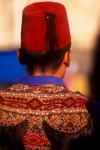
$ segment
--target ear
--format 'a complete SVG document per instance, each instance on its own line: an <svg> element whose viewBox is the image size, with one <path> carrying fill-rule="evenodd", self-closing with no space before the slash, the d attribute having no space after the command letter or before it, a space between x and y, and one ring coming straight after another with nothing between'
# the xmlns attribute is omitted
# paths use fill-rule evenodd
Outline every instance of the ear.
<svg viewBox="0 0 100 150"><path fill-rule="evenodd" d="M20 64L25 65L25 62L22 51L21 49L18 49L17 54L18 59L20 63Z"/></svg>
<svg viewBox="0 0 100 150"><path fill-rule="evenodd" d="M64 57L63 62L66 66L67 67L71 66L70 65L71 58L72 52L71 50L70 50L66 52Z"/></svg>

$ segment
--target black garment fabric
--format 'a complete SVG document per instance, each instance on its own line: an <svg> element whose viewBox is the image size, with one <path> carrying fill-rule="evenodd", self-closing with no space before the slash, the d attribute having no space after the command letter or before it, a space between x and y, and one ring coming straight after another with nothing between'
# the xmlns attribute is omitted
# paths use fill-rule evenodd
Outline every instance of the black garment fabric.
<svg viewBox="0 0 100 150"><path fill-rule="evenodd" d="M25 120L23 121L17 125L15 126L11 126L9 127L5 126L1 126L0 129L0 150L25 150L25 148L23 144L22 139L24 136L26 132L27 128L26 129L28 122L27 124L27 120Z"/></svg>

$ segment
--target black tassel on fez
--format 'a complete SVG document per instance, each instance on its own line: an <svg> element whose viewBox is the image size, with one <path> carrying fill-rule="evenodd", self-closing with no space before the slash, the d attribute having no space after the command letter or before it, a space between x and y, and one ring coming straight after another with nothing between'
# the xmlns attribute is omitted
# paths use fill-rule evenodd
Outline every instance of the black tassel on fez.
<svg viewBox="0 0 100 150"><path fill-rule="evenodd" d="M52 51L56 49L59 49L59 44L57 32L57 27L56 26L57 22L56 18L57 19L55 14L47 12L46 14L45 12L44 18L45 16L46 25L46 29L45 42L47 52L48 50Z"/></svg>

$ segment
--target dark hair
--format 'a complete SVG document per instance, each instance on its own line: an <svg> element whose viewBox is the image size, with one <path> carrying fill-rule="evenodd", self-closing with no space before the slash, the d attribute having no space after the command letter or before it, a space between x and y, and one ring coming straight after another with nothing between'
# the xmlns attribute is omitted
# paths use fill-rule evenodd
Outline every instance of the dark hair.
<svg viewBox="0 0 100 150"><path fill-rule="evenodd" d="M30 50L21 49L20 51L21 55L21 59L20 61L22 65L24 60L25 65L27 65L27 66L31 73L32 71L32 74L35 70L35 69L39 68L42 72L44 72L48 69L49 69L53 72L55 72L59 67L63 59L66 52L70 49L71 43L69 44L65 47L63 49L51 51L50 49L50 51L42 52L38 52Z"/></svg>
<svg viewBox="0 0 100 150"><path fill-rule="evenodd" d="M94 150L94 149L99 150L100 148L99 139L98 135L100 134L100 130L99 128L95 129L94 129L93 125L93 121L91 117L90 117L89 121L87 126L86 126L82 129L76 133L70 134L65 133L60 131L58 131L54 129L50 126L49 125L47 122L43 121L43 128L47 137L51 144L51 146L50 150L89 150L93 149Z"/></svg>

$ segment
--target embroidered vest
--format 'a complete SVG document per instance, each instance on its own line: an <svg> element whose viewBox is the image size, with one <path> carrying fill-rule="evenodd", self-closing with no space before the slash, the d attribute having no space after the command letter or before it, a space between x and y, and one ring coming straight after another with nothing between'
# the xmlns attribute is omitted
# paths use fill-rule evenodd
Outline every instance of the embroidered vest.
<svg viewBox="0 0 100 150"><path fill-rule="evenodd" d="M78 131L88 124L89 116L90 116L86 108L86 105L89 101L89 99L78 92L72 92L70 91L66 88L62 86L52 85L48 84L40 86L31 86L19 84L10 87L0 92L0 126L14 126L26 119L28 120L27 131L23 139L23 143L26 149L29 150L45 150L49 149L50 145L50 144L43 130L42 125L43 120L47 121L48 124L57 130L65 132L70 134L78 132Z"/></svg>

